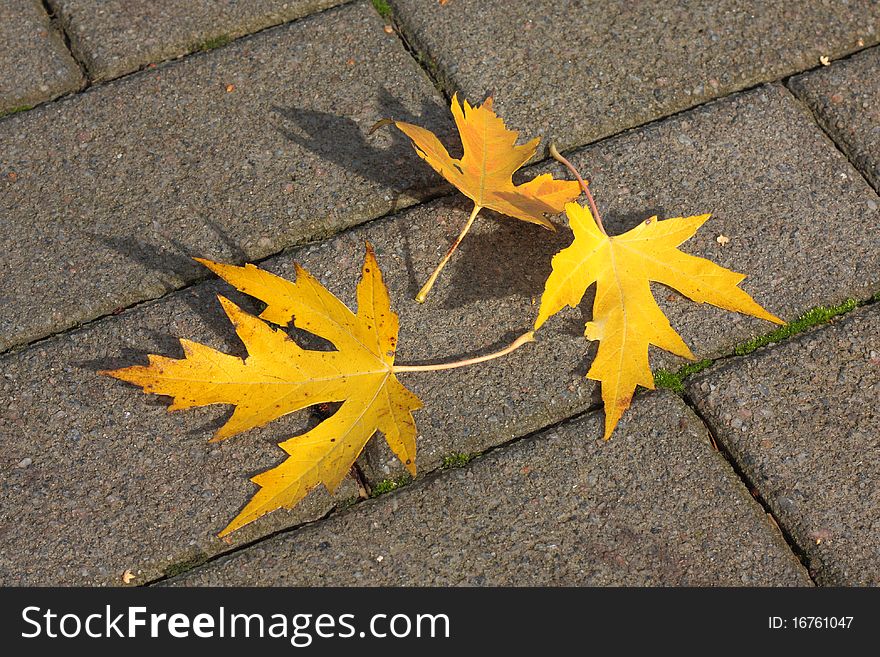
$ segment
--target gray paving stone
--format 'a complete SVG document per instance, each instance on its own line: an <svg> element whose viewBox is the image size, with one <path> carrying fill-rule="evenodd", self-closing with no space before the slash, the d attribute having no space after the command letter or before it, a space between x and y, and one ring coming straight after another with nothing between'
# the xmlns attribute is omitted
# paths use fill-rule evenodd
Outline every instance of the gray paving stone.
<svg viewBox="0 0 880 657"><path fill-rule="evenodd" d="M193 414L168 413L163 403L97 374L97 370L141 361L143 350L166 353L179 349L171 335L188 335L219 348L237 349L217 313L214 285L205 285L82 330L70 332L3 359L0 384L0 534L4 548L0 554L0 582L4 585L120 584L123 571L132 570L140 584L230 548L215 536L254 492L248 477L276 463L281 453L275 444L281 436L299 434L311 420L308 413L293 415L280 424L217 444L207 443L225 413L220 407ZM276 529L320 518L337 503L346 503L359 495L354 481L347 478L333 499L324 491L319 491L290 513L282 511L264 519L257 531L246 529L236 540L249 540Z"/></svg>
<svg viewBox="0 0 880 657"><path fill-rule="evenodd" d="M39 0L0 0L0 116L9 112L14 112L78 89L83 82L79 67L66 48L59 34L51 27L49 19Z"/></svg>
<svg viewBox="0 0 880 657"><path fill-rule="evenodd" d="M462 469L451 470L299 531L286 533L174 579L176 585L645 585L809 585L806 572L720 454L710 447L706 430L696 416L673 394L644 396L623 423L615 440L606 443L599 439L601 416L593 414L481 457Z"/></svg>
<svg viewBox="0 0 880 657"><path fill-rule="evenodd" d="M840 321L709 370L688 383L687 388L720 441L725 445L782 525L809 558L810 569L818 583L825 585L880 585L880 462L877 458L880 447L880 307L876 304L852 313Z"/></svg>
<svg viewBox="0 0 880 657"><path fill-rule="evenodd" d="M399 115L430 124L442 133L450 124L445 103L369 4L359 2L263 32L223 48L128 77L0 122L0 214L3 218L0 271L0 351L180 287L203 273L188 256L239 261L264 257L294 243L311 241L415 201L437 189L437 174L423 166L404 137L387 130L368 139L367 132L380 116Z"/></svg>
<svg viewBox="0 0 880 657"><path fill-rule="evenodd" d="M619 232L654 214L665 217L712 212L714 216L683 249L749 275L742 285L760 303L785 319L794 319L813 306L841 304L848 296L864 300L880 290L880 213L871 207L878 197L821 132L803 107L783 87L767 86L593 146L573 155L576 165L592 178L591 186L611 234ZM404 327L413 327L412 340L401 334L402 358L464 357L502 346L529 327L535 316L552 255L572 240L567 229L552 235L508 219L479 220L422 308L408 303L468 216L466 202L445 210L445 200L405 212L399 234L386 237L374 223L363 233L394 257L385 267ZM405 382L430 403L416 418L424 438L417 463L422 470L432 469L453 453L472 453L551 424L599 402L597 385L583 378L595 351L583 338L583 325L591 315L592 293L577 308L563 310L540 330L538 342L488 366L448 371L431 377L408 376ZM775 325L692 302L656 284L655 297L699 359L729 354L737 344L775 329ZM372 480L399 477L404 472L390 452L377 443L368 448L366 470ZM652 367L677 368L687 361L652 348ZM347 266L354 269L362 248L356 241L345 248ZM731 239L724 248L715 241L720 233ZM407 281L398 281L397 270L408 271ZM427 335L420 322L434 328ZM814 220L819 207L823 220Z"/></svg>
<svg viewBox="0 0 880 657"><path fill-rule="evenodd" d="M789 83L792 89L813 108L824 127L872 183L876 189L880 189L880 75L880 48L873 48L845 60L804 75L793 78Z"/></svg>
<svg viewBox="0 0 880 657"><path fill-rule="evenodd" d="M248 499L253 488L246 478L282 456L272 445L294 431L277 424L229 443L231 457L198 460L200 493L189 494L185 475L196 457L179 455L170 467L168 445L203 453L208 436L229 410L195 410L168 416L162 404L121 383L96 377L93 371L143 361L145 352L180 356L174 335L204 341L239 354L241 349L211 292L229 287L203 283L11 353L0 360L5 386L0 393L0 415L11 429L0 427L3 478L21 475L15 466L28 457L34 461L27 471L39 474L38 457L74 427L95 451L112 450L99 474L89 460L55 463L44 476L68 482L38 503L27 503L30 487L5 496L9 509L33 508L34 517L8 514L6 540L11 546L4 569L27 578L44 577L72 557L54 545L62 527L73 544L80 529L54 510L65 503L95 509L89 531L90 563L103 565L112 576L121 568L140 568L147 578L198 550L211 555L227 547L212 538ZM597 170L592 187L612 229L644 218L652 209L664 216L710 210L731 241L722 251L711 223L688 249L750 273L746 288L771 310L791 319L814 305L834 303L849 295L877 288L877 224L865 207L876 196L810 119L806 109L781 87L766 87L619 137L575 155L578 166ZM347 231L323 243L298 248L263 262L265 268L292 278L294 261L301 263L341 299L351 305L366 238L374 244L401 323L398 363L448 361L501 348L532 325L552 254L570 242L569 231L547 232L537 226L491 215L481 216L424 305L410 301L467 218L467 201L448 196ZM584 378L593 351L582 338L585 305L554 317L541 331L539 340L504 358L479 366L431 374L401 374L401 380L426 402L415 417L419 429L417 465L423 475L439 467L448 455L479 452L547 427L599 404L597 386ZM675 325L700 357L730 352L738 341L769 331L770 325L660 296ZM101 519L115 511L89 501L94 481L137 478L125 491L122 518ZM361 463L372 485L403 473L379 439L370 444ZM231 539L234 546L304 518L272 513ZM140 480L164 492L160 501L141 500ZM140 448L159 437L166 441L145 457ZM40 545L40 558L25 562L30 544ZM730 166L730 158L761 163L754 167ZM823 222L802 220L822 206ZM855 216L867 217L860 230L852 223ZM40 525L39 518L54 518L54 526ZM828 230L841 235L838 241L827 241ZM675 364L655 355L654 364ZM145 526L152 536L141 545ZM178 509L169 518L163 505ZM114 532L99 529L107 521ZM214 494L207 504L199 495ZM661 163L653 155L667 153Z"/></svg>
<svg viewBox="0 0 880 657"><path fill-rule="evenodd" d="M232 0L158 0L134 3L123 0L49 0L70 38L72 47L94 80L105 80L136 70L146 64L176 57L275 25L293 20L340 3L344 0L250 0L243 2Z"/></svg>
<svg viewBox="0 0 880 657"><path fill-rule="evenodd" d="M780 85L767 85L705 106L577 152L572 158L582 173L591 179L591 187L610 234L622 232L648 216L672 217L712 213L712 218L683 247L687 252L710 259L727 268L748 274L741 286L770 311L789 320L814 307L836 305L851 297L864 301L880 290L880 210L876 193L816 125L806 108ZM660 285L652 288L673 323L700 358L730 354L730 347L775 329L774 325L705 305L696 305ZM658 351L655 364L678 366L686 361ZM721 234L731 240L723 246L716 241ZM568 317L581 315L569 309Z"/></svg>
<svg viewBox="0 0 880 657"><path fill-rule="evenodd" d="M836 3L802 1L781 3L734 0L697 4L618 0L595 3L553 0L515 0L504 2L458 0L444 4L419 0L390 0L403 33L449 90L459 90L474 102L494 92L499 112L518 128L554 137L563 148L580 145L756 84L777 79L819 65L820 56L839 57L880 41L880 5L870 0Z"/></svg>

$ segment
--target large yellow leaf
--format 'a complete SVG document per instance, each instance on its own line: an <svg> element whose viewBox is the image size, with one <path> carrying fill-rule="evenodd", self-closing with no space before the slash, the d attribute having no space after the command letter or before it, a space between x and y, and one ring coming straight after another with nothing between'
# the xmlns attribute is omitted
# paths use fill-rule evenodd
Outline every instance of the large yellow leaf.
<svg viewBox="0 0 880 657"><path fill-rule="evenodd" d="M242 291L268 304L260 317L282 326L290 323L332 342L337 351L302 350L282 329L274 329L221 296L219 300L249 353L244 360L186 340L181 340L186 358L179 360L150 355L148 366L135 366L104 373L141 386L145 392L173 397L170 411L213 404L232 404L236 408L227 423L218 430L213 440L222 440L308 406L328 402L343 402L337 412L310 431L279 444L289 456L282 464L251 479L261 488L239 514L219 535L223 536L273 510L292 507L317 485L323 483L331 492L339 485L374 432L381 431L394 452L414 476L416 427L411 413L422 406L418 398L399 383L393 371L398 329L398 316L391 311L389 297L372 249L368 244L361 280L357 289L358 309L357 316L298 265L294 283L251 265L240 267L199 260L209 268Z"/></svg>
<svg viewBox="0 0 880 657"><path fill-rule="evenodd" d="M545 285L535 329L565 306L576 306L593 282L597 285L592 320L586 324L585 337L599 341L598 351L587 377L600 381L605 411L605 440L609 438L623 413L629 406L637 384L653 390L654 384L648 360L648 346L652 344L689 359L695 358L689 348L672 328L651 294L649 282L655 281L675 289L694 301L713 305L782 324L782 320L766 311L737 285L746 277L707 260L681 252L677 247L692 236L710 215L662 220L652 217L620 236L607 236L599 229L589 210L571 202L565 208L574 236L572 244L554 256L551 273Z"/></svg>
<svg viewBox="0 0 880 657"><path fill-rule="evenodd" d="M512 175L529 160L535 152L540 139L536 138L523 145L516 146L518 133L507 129L502 119L493 112L491 97L478 107L473 107L465 100L463 106L459 105L456 94L452 100L451 108L462 142L463 154L460 159L453 159L433 132L401 120L393 123L412 140L418 155L475 203L469 220L443 260L417 296L417 300L423 301L443 267L462 240L481 209L487 208L555 231L554 225L543 215L560 213L565 204L579 197L580 189L576 181L556 180L549 174L542 174L523 184L514 185Z"/></svg>

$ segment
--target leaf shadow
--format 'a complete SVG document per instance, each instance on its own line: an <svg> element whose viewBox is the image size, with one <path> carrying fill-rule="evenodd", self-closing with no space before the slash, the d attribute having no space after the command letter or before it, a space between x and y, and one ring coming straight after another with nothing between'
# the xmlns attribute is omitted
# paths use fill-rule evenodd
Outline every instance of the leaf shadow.
<svg viewBox="0 0 880 657"><path fill-rule="evenodd" d="M419 277L412 257L413 245L413 236L403 222L395 222L396 229L403 246L402 250L407 279L407 290L406 295L408 299L414 299L424 283ZM467 217L467 211L463 209L471 203L469 199L457 194L434 199L429 207L431 213L441 216L456 216L464 212L464 221Z"/></svg>
<svg viewBox="0 0 880 657"><path fill-rule="evenodd" d="M440 363L451 362L473 358L496 352L508 346L516 339L521 336L522 331L512 330L506 331L492 343L466 351L457 353L444 354L442 358L435 357L430 359L407 359L406 365L428 365Z"/></svg>
<svg viewBox="0 0 880 657"><path fill-rule="evenodd" d="M374 182L393 191L396 197L406 192L423 199L436 194L436 188L447 188L446 184L418 157L408 137L395 128L386 128L382 137L369 135L369 126L361 126L351 118L306 108L273 106L272 111L276 117L273 127L289 141L335 164L357 177ZM455 141L452 137L454 130L450 113L431 99L423 99L420 112L415 115L383 86L378 89L377 103L380 109L375 121L387 118L414 123L433 131L447 145ZM424 180L437 181L428 190L425 186ZM380 148L378 144L385 142L385 146Z"/></svg>
<svg viewBox="0 0 880 657"><path fill-rule="evenodd" d="M542 293L545 280L550 274L552 256L571 242L571 231L557 223L557 231L550 231L539 226L501 215L484 209L476 220L483 223L482 230L473 232L467 235L453 256L455 266L440 274L449 276L442 308L449 310L456 309L477 302L514 296L538 299Z"/></svg>
<svg viewBox="0 0 880 657"><path fill-rule="evenodd" d="M198 318L201 326L208 327L225 348L235 348L239 343L217 301L217 293L227 297L248 312L258 314L261 309L258 302L220 281L207 269L195 261L194 257L204 255L193 252L191 248L173 237L166 237L167 244L159 244L143 239L90 234L91 238L136 265L137 269L155 274L160 284L167 288L188 306ZM224 254L224 260L231 263L243 263L248 259L239 245L233 241L220 225L210 219L205 222L212 228L222 244L218 250ZM189 286L181 290L175 290L183 285Z"/></svg>
<svg viewBox="0 0 880 657"><path fill-rule="evenodd" d="M610 235L618 235L628 231L647 219L655 216L661 219L667 218L665 208L661 206L652 206L641 210L635 210L626 212L614 213L603 216L603 224Z"/></svg>

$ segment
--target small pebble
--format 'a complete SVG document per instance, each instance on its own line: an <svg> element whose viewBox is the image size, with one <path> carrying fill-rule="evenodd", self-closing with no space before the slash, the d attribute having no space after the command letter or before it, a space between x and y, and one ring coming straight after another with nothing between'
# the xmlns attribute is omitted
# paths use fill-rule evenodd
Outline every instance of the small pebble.
<svg viewBox="0 0 880 657"><path fill-rule="evenodd" d="M16 467L21 469L28 468L33 462L31 458L27 457L18 462L18 463Z"/></svg>

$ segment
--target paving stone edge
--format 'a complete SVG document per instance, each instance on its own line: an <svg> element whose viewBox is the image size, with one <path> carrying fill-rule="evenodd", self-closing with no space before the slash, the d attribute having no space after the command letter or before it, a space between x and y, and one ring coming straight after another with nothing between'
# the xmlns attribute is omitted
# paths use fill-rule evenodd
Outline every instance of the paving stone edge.
<svg viewBox="0 0 880 657"><path fill-rule="evenodd" d="M826 137L840 153L844 155L850 164L876 193L880 194L880 180L876 185L872 177L866 170L864 160L852 152L845 140L841 139L836 129L828 123L816 104L810 102L806 90L800 88L795 82L793 78L808 74L815 69L810 69L784 79L783 83L796 100L803 105L812 116L815 122ZM859 52L837 61L843 61L864 51Z"/></svg>

